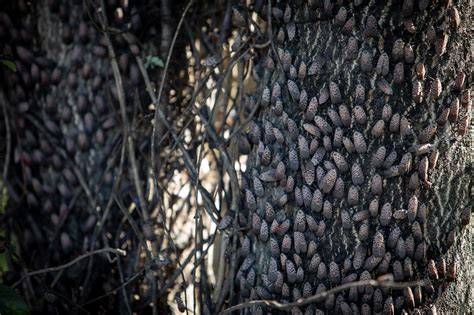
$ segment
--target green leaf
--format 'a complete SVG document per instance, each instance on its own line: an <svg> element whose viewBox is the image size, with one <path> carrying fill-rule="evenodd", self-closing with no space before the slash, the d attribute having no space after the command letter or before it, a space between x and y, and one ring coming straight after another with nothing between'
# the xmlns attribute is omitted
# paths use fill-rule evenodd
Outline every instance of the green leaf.
<svg viewBox="0 0 474 315"><path fill-rule="evenodd" d="M162 68L164 67L164 63L162 59L158 56L147 55L145 59L145 67L148 68L160 67Z"/></svg>
<svg viewBox="0 0 474 315"><path fill-rule="evenodd" d="M14 290L4 285L0 285L0 314L5 315L25 315L29 314L28 308L23 298Z"/></svg>
<svg viewBox="0 0 474 315"><path fill-rule="evenodd" d="M2 64L13 72L17 72L17 68L15 63L11 60L4 59L0 59L0 61Z"/></svg>

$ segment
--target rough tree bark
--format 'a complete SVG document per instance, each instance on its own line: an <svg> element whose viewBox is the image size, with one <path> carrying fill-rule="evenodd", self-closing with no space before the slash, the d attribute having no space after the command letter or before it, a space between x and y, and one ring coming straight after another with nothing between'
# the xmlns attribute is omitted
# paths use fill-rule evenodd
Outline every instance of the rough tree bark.
<svg viewBox="0 0 474 315"><path fill-rule="evenodd" d="M385 313L420 313L464 314L472 312L472 231L466 227L470 220L470 143L468 135L471 111L470 86L472 82L470 11L469 1L406 1L393 1L288 1L259 3L254 9L267 23L266 28L274 40L266 55L257 60L255 75L259 83L256 94L248 102L248 111L259 105L259 112L249 124L248 132L240 141L241 152L249 155L248 170L243 178L242 191L244 202L240 223L251 228L242 234L240 245L241 263L236 276L241 301L263 299L292 302L345 283L392 274L395 281L430 280L426 286L401 289L363 288L347 290L329 296L322 302L290 310L295 314L333 313L354 314ZM272 309L262 306L247 307L246 313L269 313ZM235 13L235 18L245 22L245 9Z"/></svg>

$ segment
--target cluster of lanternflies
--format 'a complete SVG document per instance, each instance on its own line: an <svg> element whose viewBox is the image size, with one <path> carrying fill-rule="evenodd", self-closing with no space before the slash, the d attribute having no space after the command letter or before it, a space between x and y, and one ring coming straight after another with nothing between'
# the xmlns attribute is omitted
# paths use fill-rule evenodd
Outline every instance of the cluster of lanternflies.
<svg viewBox="0 0 474 315"><path fill-rule="evenodd" d="M113 84L106 83L113 77L110 67L106 67L108 52L106 38L92 28L89 16L70 9L67 2L59 4L56 0L49 8L53 16L52 23L58 23L58 50L66 52L64 58L58 61L33 45L37 34L33 19L27 18L30 9L23 1L19 1L18 10L22 18L14 18L0 11L0 38L5 45L5 53L12 53L17 69L16 73L4 71L7 78L7 97L13 109L12 131L18 136L14 150L14 163L21 167L22 175L17 177L25 179L24 191L27 207L37 210L31 215L41 215L41 220L58 227L63 224L70 211L81 203L77 197L83 195L83 187L93 190L102 190L112 186L113 176L108 159L120 135L111 131L117 128L116 118L111 103L118 100L118 94ZM116 43L118 63L126 86L138 86L141 80L139 68L132 60L141 50L135 45L130 46L122 39ZM73 238L83 239L76 234L91 232L97 221L95 214L82 211L81 226L74 226L73 235L65 231L60 233L59 240L64 253L69 254L74 247ZM39 228L24 228L25 244L49 242L52 236L44 235ZM86 238L82 246L89 246ZM82 173L83 179L81 184L79 177ZM105 170L99 173L97 169ZM54 257L59 257L59 251Z"/></svg>
<svg viewBox="0 0 474 315"><path fill-rule="evenodd" d="M285 302L298 301L342 284L392 273L395 282L426 278L426 285L397 290L369 287L355 287L339 293L328 295L322 302L303 308L293 307L292 314L316 314L331 313L356 314L421 312L436 290L456 280L456 263L446 263L445 258L427 259L428 244L424 240L424 226L431 210L417 197L419 190L431 188L430 173L436 169L440 153L433 142L442 127L448 123L460 139L468 132L471 106L470 90L465 88L465 74L460 70L449 87L444 87L440 78L427 78L425 64L418 63L412 46L401 39L395 40L391 50L385 51L375 61L371 52L361 49L354 34L356 21L343 6L336 11L330 1L322 1L320 9L325 13L336 12L333 23L347 39L344 59L357 61L361 72L376 73L376 89L389 100L393 93L393 86L403 82L413 75L412 98L414 104L436 102L447 88L453 100L439 112L436 119L417 132L412 128L409 115L395 112L388 102L371 119L365 105L369 92L359 83L353 95L344 97L338 82L327 82L318 95L311 97L300 83L321 71L322 61L317 59L296 64L289 51L277 46L277 56L270 52L263 62L267 72L282 71L287 76L263 88L257 100L250 99L247 105L250 112L257 104L269 114L250 121L247 133L240 138L239 147L242 154L250 154L254 165L242 178L242 190L247 220L239 218L253 232L241 238L240 247L241 264L235 277L242 301L264 299ZM356 240L345 259L329 261L321 247L331 242L329 234L340 228ZM297 31L291 6L287 5L285 9L274 7L271 12L274 20L284 22L274 38L278 44L293 40ZM406 185L410 196L395 207L384 192L384 186L388 181L404 176L410 177ZM449 39L448 31L438 35L432 26L425 35L437 56L445 54ZM405 30L411 33L417 32L413 21L414 1L405 0L402 9ZM370 14L363 24L363 37L377 37L380 33L377 18ZM382 141L387 134L394 139L412 142L402 154ZM460 18L456 8L447 4L446 10L453 32L459 28ZM240 10L233 10L237 26L247 26L246 17ZM460 220L462 225L469 224L470 208L465 209ZM455 241L455 229L445 237L448 249ZM268 257L263 264L254 253L256 248ZM429 1L419 1L419 10L425 10ZM262 307L256 307L257 314L263 312ZM432 305L430 312L437 312Z"/></svg>

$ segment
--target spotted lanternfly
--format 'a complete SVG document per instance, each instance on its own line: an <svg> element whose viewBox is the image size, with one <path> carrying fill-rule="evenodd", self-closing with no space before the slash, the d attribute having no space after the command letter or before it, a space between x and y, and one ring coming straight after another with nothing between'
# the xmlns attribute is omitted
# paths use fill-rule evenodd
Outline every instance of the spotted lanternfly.
<svg viewBox="0 0 474 315"><path fill-rule="evenodd" d="M428 143L432 138L435 134L437 129L437 126L433 124L428 126L424 129L422 130L418 136L418 140L421 144Z"/></svg>
<svg viewBox="0 0 474 315"><path fill-rule="evenodd" d="M382 53L384 54L381 54L377 62L376 69L376 73L380 76L386 76L389 72L389 57L387 53Z"/></svg>
<svg viewBox="0 0 474 315"><path fill-rule="evenodd" d="M356 22L354 17L352 17L348 19L343 26L341 32L346 35L347 35L351 34Z"/></svg>
<svg viewBox="0 0 474 315"><path fill-rule="evenodd" d="M395 113L391 118L389 128L390 132L392 132L394 133L399 131L400 121L400 115L399 113Z"/></svg>
<svg viewBox="0 0 474 315"><path fill-rule="evenodd" d="M462 91L462 90L464 87L465 79L466 75L461 71L460 70L456 76L454 85L454 89L457 91Z"/></svg>
<svg viewBox="0 0 474 315"><path fill-rule="evenodd" d="M419 177L417 172L415 172L411 174L409 181L408 188L413 191L416 191L419 187Z"/></svg>
<svg viewBox="0 0 474 315"><path fill-rule="evenodd" d="M437 120L437 124L440 126L444 126L446 123L448 119L448 117L450 113L450 108L445 108L438 117Z"/></svg>
<svg viewBox="0 0 474 315"><path fill-rule="evenodd" d="M286 29L288 36L289 41L292 41L294 38L296 34L296 25L294 21L292 21L286 24Z"/></svg>
<svg viewBox="0 0 474 315"><path fill-rule="evenodd" d="M393 47L392 48L392 57L394 61L399 61L403 59L404 55L404 43L402 39L397 39L394 43Z"/></svg>
<svg viewBox="0 0 474 315"><path fill-rule="evenodd" d="M290 236L287 234L285 234L282 241L281 250L282 253L289 253L291 249L292 244L292 240Z"/></svg>
<svg viewBox="0 0 474 315"><path fill-rule="evenodd" d="M361 54L360 61L360 68L362 72L368 72L372 71L373 66L372 62L373 56L371 52L365 49L364 49Z"/></svg>
<svg viewBox="0 0 474 315"><path fill-rule="evenodd" d="M354 145L355 149L358 153L362 154L367 152L367 145L363 135L359 132L358 131L354 131L353 136Z"/></svg>
<svg viewBox="0 0 474 315"><path fill-rule="evenodd" d="M181 297L180 293L179 293L175 295L175 299L179 312L184 313L186 311L186 307Z"/></svg>
<svg viewBox="0 0 474 315"><path fill-rule="evenodd" d="M461 224L464 226L466 226L470 224L471 216L471 208L470 206L466 206L461 213Z"/></svg>
<svg viewBox="0 0 474 315"><path fill-rule="evenodd" d="M302 190L303 194L303 202L305 207L309 208L311 203L312 198L312 194L311 190L308 186L304 185Z"/></svg>
<svg viewBox="0 0 474 315"><path fill-rule="evenodd" d="M311 257L316 255L317 245L313 240L311 240L308 245L307 257ZM307 218L309 216L308 214Z"/></svg>
<svg viewBox="0 0 474 315"><path fill-rule="evenodd" d="M335 129L333 141L333 146L336 148L338 148L342 146L343 136L343 132L341 128L339 127L338 127Z"/></svg>
<svg viewBox="0 0 474 315"><path fill-rule="evenodd" d="M346 46L346 59L351 60L357 59L359 48L358 42L356 38L351 36L348 40L348 42Z"/></svg>
<svg viewBox="0 0 474 315"><path fill-rule="evenodd" d="M334 125L337 127L342 127L342 123L340 119L339 114L334 109L330 108L329 108L327 112L329 117Z"/></svg>
<svg viewBox="0 0 474 315"><path fill-rule="evenodd" d="M470 89L467 89L463 91L461 95L461 103L463 107L470 111L472 105L471 102L471 98Z"/></svg>
<svg viewBox="0 0 474 315"><path fill-rule="evenodd" d="M332 133L333 131L331 126L330 125L323 117L319 116L315 116L314 119L314 121L316 125L323 133L323 134L328 135Z"/></svg>
<svg viewBox="0 0 474 315"><path fill-rule="evenodd" d="M361 106L355 106L352 111L356 122L360 124L365 124L367 120L367 117L365 112Z"/></svg>
<svg viewBox="0 0 474 315"><path fill-rule="evenodd" d="M257 206L256 200L253 194L250 190L246 189L246 201L247 207L250 211L254 211L256 210Z"/></svg>
<svg viewBox="0 0 474 315"><path fill-rule="evenodd" d="M351 171L352 181L354 185L361 185L364 181L364 175L361 167L358 163L354 163L353 165L352 163Z"/></svg>
<svg viewBox="0 0 474 315"><path fill-rule="evenodd" d="M310 155L314 155L319 146L319 142L317 138L312 138L309 146L309 151Z"/></svg>
<svg viewBox="0 0 474 315"><path fill-rule="evenodd" d="M288 231L290 226L290 222L289 219L285 219L281 224L280 223L276 231L276 234L280 236L281 236L285 235L287 231Z"/></svg>
<svg viewBox="0 0 474 315"><path fill-rule="evenodd" d="M410 169L411 171L412 158L412 154L408 152L403 155L399 165L398 168L400 174L403 175L409 173Z"/></svg>
<svg viewBox="0 0 474 315"><path fill-rule="evenodd" d="M397 154L395 150L392 150L387 157L386 157L382 166L385 169L390 169L391 167L395 162L397 158Z"/></svg>
<svg viewBox="0 0 474 315"><path fill-rule="evenodd" d="M289 166L291 170L296 171L297 171L299 167L299 163L298 156L296 150L292 147L291 146L288 152Z"/></svg>
<svg viewBox="0 0 474 315"><path fill-rule="evenodd" d="M371 131L372 136L376 138L378 138L382 135L384 130L385 124L384 120L378 120L373 127Z"/></svg>
<svg viewBox="0 0 474 315"><path fill-rule="evenodd" d="M325 200L323 204L323 216L328 220L332 218L333 214L332 209L332 205L330 201L326 200Z"/></svg>
<svg viewBox="0 0 474 315"><path fill-rule="evenodd" d="M378 36L379 32L378 27L378 22L376 18L372 15L369 15L367 19L365 25L364 31L364 35L368 37L374 37Z"/></svg>
<svg viewBox="0 0 474 315"><path fill-rule="evenodd" d="M352 218L354 222L358 222L366 220L369 218L370 214L368 210L363 210L356 212L352 217Z"/></svg>
<svg viewBox="0 0 474 315"><path fill-rule="evenodd" d="M354 269L358 270L359 269L363 266L366 256L367 252L367 248L363 244L359 244L356 248L354 253L354 257L352 262L353 264Z"/></svg>
<svg viewBox="0 0 474 315"><path fill-rule="evenodd" d="M419 223L420 222L414 221L416 222L413 222L411 227L412 233L413 236L416 241L420 241L423 239L423 235L421 227Z"/></svg>
<svg viewBox="0 0 474 315"><path fill-rule="evenodd" d="M297 206L302 207L303 205L303 192L302 192L300 187L295 187L295 201Z"/></svg>
<svg viewBox="0 0 474 315"><path fill-rule="evenodd" d="M319 138L321 136L321 132L320 132L319 128L311 124L307 123L306 123L304 124L303 125L303 129L311 135Z"/></svg>
<svg viewBox="0 0 474 315"><path fill-rule="evenodd" d="M374 255L368 256L364 263L363 269L370 272L374 270L376 266L380 263L383 257L382 257L383 255L379 257Z"/></svg>
<svg viewBox="0 0 474 315"><path fill-rule="evenodd" d="M387 247L392 249L396 246L398 241L401 234L401 231L399 227L397 226L391 230L387 240Z"/></svg>
<svg viewBox="0 0 474 315"><path fill-rule="evenodd" d="M456 7L452 7L450 11L450 23L452 27L457 28L459 27L461 20L460 21L460 16L459 12Z"/></svg>
<svg viewBox="0 0 474 315"><path fill-rule="evenodd" d="M463 137L464 136L466 135L468 131L469 125L470 116L468 115L466 115L459 121L458 126L458 134Z"/></svg>
<svg viewBox="0 0 474 315"><path fill-rule="evenodd" d="M447 33L443 32L440 37L436 40L435 50L437 55L439 56L443 55L446 51L447 44L448 42L449 36Z"/></svg>
<svg viewBox="0 0 474 315"><path fill-rule="evenodd" d="M418 200L416 196L414 195L409 199L407 213L408 220L411 222L415 221L416 216L417 214L418 204Z"/></svg>
<svg viewBox="0 0 474 315"><path fill-rule="evenodd" d="M382 147L379 147L372 157L371 163L373 167L378 168L380 168L382 165L386 155L386 149L384 146L380 146Z"/></svg>
<svg viewBox="0 0 474 315"><path fill-rule="evenodd" d="M441 94L442 90L442 86L441 82L439 78L435 78L431 83L430 93L431 97L431 98L435 100L439 98Z"/></svg>
<svg viewBox="0 0 474 315"><path fill-rule="evenodd" d="M422 63L418 63L416 66L416 67L415 71L418 78L418 79L423 80L425 79L426 71L425 65Z"/></svg>
<svg viewBox="0 0 474 315"><path fill-rule="evenodd" d="M402 220L406 219L407 215L407 211L404 209L400 209L393 212L393 218L396 220Z"/></svg>
<svg viewBox="0 0 474 315"><path fill-rule="evenodd" d="M238 27L243 28L247 27L247 21L246 17L243 12L239 8L235 7L233 7L233 13L235 25Z"/></svg>
<svg viewBox="0 0 474 315"><path fill-rule="evenodd" d="M334 186L333 191L333 195L335 199L343 199L344 195L344 182L341 177L338 177Z"/></svg>
<svg viewBox="0 0 474 315"><path fill-rule="evenodd" d="M457 274L457 267L455 263L456 262L452 262L452 263L448 265L447 269L446 276L448 282L453 282L456 280Z"/></svg>
<svg viewBox="0 0 474 315"><path fill-rule="evenodd" d="M403 82L404 78L404 66L402 62L398 62L395 66L393 72L393 81L395 84L399 84Z"/></svg>
<svg viewBox="0 0 474 315"><path fill-rule="evenodd" d="M338 264L333 261L333 262L330 263L329 268L329 278L332 284L337 285L335 284L339 284L341 277L340 270Z"/></svg>
<svg viewBox="0 0 474 315"><path fill-rule="evenodd" d="M351 140L349 138L345 137L343 139L343 144L348 153L352 153L355 152L355 147Z"/></svg>
<svg viewBox="0 0 474 315"><path fill-rule="evenodd" d="M427 246L425 242L422 242L416 246L416 249L413 258L414 260L419 262L423 260L426 256L426 254Z"/></svg>
<svg viewBox="0 0 474 315"><path fill-rule="evenodd" d="M406 63L410 64L414 62L415 58L413 49L411 45L412 44L406 43L404 49L404 58Z"/></svg>
<svg viewBox="0 0 474 315"><path fill-rule="evenodd" d="M293 79L291 80L296 80L297 76L297 71L295 66L293 65L291 65L289 71L289 78Z"/></svg>
<svg viewBox="0 0 474 315"><path fill-rule="evenodd" d="M318 101L316 97L312 97L310 101L308 106L307 107L305 115L305 121L309 121L308 122L313 120L318 108Z"/></svg>
<svg viewBox="0 0 474 315"><path fill-rule="evenodd" d="M277 19L282 19L284 15L284 13L281 9L277 7L273 7L272 10L272 15Z"/></svg>
<svg viewBox="0 0 474 315"><path fill-rule="evenodd" d="M306 223L307 223L310 230L314 233L317 231L318 227L318 225L314 218L310 215L308 215L310 214L306 215Z"/></svg>
<svg viewBox="0 0 474 315"><path fill-rule="evenodd" d="M383 184L381 176L379 174L375 174L372 178L371 183L371 192L375 195L381 195L383 191Z"/></svg>
<svg viewBox="0 0 474 315"><path fill-rule="evenodd" d="M395 250L396 255L401 259L403 259L406 257L407 253L407 246L403 238L401 237L399 237L396 243Z"/></svg>
<svg viewBox="0 0 474 315"><path fill-rule="evenodd" d="M288 282L291 284L296 282L296 270L294 265L292 261L291 260L287 260L286 263L286 274Z"/></svg>
<svg viewBox="0 0 474 315"><path fill-rule="evenodd" d="M376 82L377 87L386 95L393 95L393 90L391 86L387 80L383 78L382 79L378 79Z"/></svg>
<svg viewBox="0 0 474 315"><path fill-rule="evenodd" d="M357 187L353 185L351 185L348 191L347 202L349 206L356 206L359 202L359 193Z"/></svg>
<svg viewBox="0 0 474 315"><path fill-rule="evenodd" d="M351 117L350 113L348 109L345 105L340 105L338 109L339 111L339 116L342 122L345 127L350 127L351 123Z"/></svg>
<svg viewBox="0 0 474 315"><path fill-rule="evenodd" d="M276 99L275 106L273 108L273 112L274 112L276 116L281 116L283 112L283 105L282 101L278 99L277 101Z"/></svg>
<svg viewBox="0 0 474 315"><path fill-rule="evenodd" d="M298 73L298 77L302 82L305 79L307 71L307 67L305 62L303 61L302 61L299 66Z"/></svg>
<svg viewBox="0 0 474 315"><path fill-rule="evenodd" d="M311 161L307 161L304 167L303 173L303 177L307 185L312 185L315 179L315 169L314 165Z"/></svg>
<svg viewBox="0 0 474 315"><path fill-rule="evenodd" d="M376 217L378 214L379 202L380 201L376 198L372 200L369 205L369 210L371 217Z"/></svg>
<svg viewBox="0 0 474 315"><path fill-rule="evenodd" d="M374 236L372 244L372 254L376 257L383 257L385 254L385 244L384 237L381 231L377 231Z"/></svg>
<svg viewBox="0 0 474 315"><path fill-rule="evenodd" d="M438 272L438 274L440 278L444 278L446 275L447 270L446 269L446 261L442 256L439 261L436 263L436 267Z"/></svg>
<svg viewBox="0 0 474 315"><path fill-rule="evenodd" d="M288 3L285 8L285 10L283 16L283 20L286 24L287 23L291 20L292 12L291 8Z"/></svg>
<svg viewBox="0 0 474 315"><path fill-rule="evenodd" d="M314 154L311 160L315 166L319 165L323 160L326 153L326 151L324 147L319 147ZM319 181L319 178L318 179Z"/></svg>
<svg viewBox="0 0 474 315"><path fill-rule="evenodd" d="M359 228L358 232L358 236L360 241L364 241L368 240L369 232L369 225L367 220L365 221L363 221Z"/></svg>
<svg viewBox="0 0 474 315"><path fill-rule="evenodd" d="M392 216L392 208L390 203L385 203L382 207L379 219L381 226L386 226L390 225L391 220Z"/></svg>
<svg viewBox="0 0 474 315"><path fill-rule="evenodd" d="M306 253L307 251L307 243L304 234L300 232L296 231L294 233L294 247L295 251L297 254L302 253Z"/></svg>
<svg viewBox="0 0 474 315"><path fill-rule="evenodd" d="M412 90L412 97L414 101L419 103L422 101L423 97L423 89L422 84L420 81L416 80L417 81L413 81Z"/></svg>
<svg viewBox="0 0 474 315"><path fill-rule="evenodd" d="M389 268L389 265L392 257L390 252L386 252L382 260L378 266L377 270L377 274L386 274Z"/></svg>
<svg viewBox="0 0 474 315"><path fill-rule="evenodd" d="M340 90L338 86L335 82L330 82L329 85L329 92L331 100L331 101L333 104L337 104L341 102L342 98Z"/></svg>
<svg viewBox="0 0 474 315"><path fill-rule="evenodd" d="M340 7L334 19L334 24L337 26L343 26L347 18L347 9L343 6L341 7Z"/></svg>
<svg viewBox="0 0 474 315"><path fill-rule="evenodd" d="M383 106L382 113L382 118L386 123L390 123L389 122L392 116L392 109L390 105L387 104Z"/></svg>
<svg viewBox="0 0 474 315"><path fill-rule="evenodd" d="M218 228L219 230L223 230L229 227L233 221L235 213L236 212L230 211L228 211L224 216L219 223Z"/></svg>
<svg viewBox="0 0 474 315"><path fill-rule="evenodd" d="M428 274L429 275L431 279L436 280L439 278L436 266L434 260L430 259L428 262L427 266L427 270Z"/></svg>
<svg viewBox="0 0 474 315"><path fill-rule="evenodd" d="M324 262L320 262L318 266L317 273L317 278L320 280L325 280L327 277L327 267Z"/></svg>
<svg viewBox="0 0 474 315"><path fill-rule="evenodd" d="M339 170L342 173L349 171L349 167L347 162L343 155L336 151L333 151L331 155L331 157Z"/></svg>
<svg viewBox="0 0 474 315"><path fill-rule="evenodd" d="M403 116L400 120L400 133L402 137L404 137L409 136L412 132L412 128L410 122L406 117L407 116Z"/></svg>

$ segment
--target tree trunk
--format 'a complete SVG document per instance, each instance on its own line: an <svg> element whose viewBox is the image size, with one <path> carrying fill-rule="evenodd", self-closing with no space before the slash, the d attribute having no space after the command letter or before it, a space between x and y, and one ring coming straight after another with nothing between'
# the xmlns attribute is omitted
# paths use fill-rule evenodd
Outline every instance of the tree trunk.
<svg viewBox="0 0 474 315"><path fill-rule="evenodd" d="M243 234L240 243L241 263L236 276L241 302L260 299L293 302L342 284L392 274L395 282L428 279L427 285L401 289L373 288L365 287L340 291L320 302L291 309L293 313L313 314L318 312L351 314L433 312L437 309L440 314L472 313L472 233L468 227L471 214L470 206L469 145L471 65L470 2L407 1L337 1L311 1L307 4L281 3L256 8L274 42L257 62L255 76L259 83L255 96L249 100L249 109L260 105L258 114L250 122L247 135L239 141L243 153L250 153L242 188L245 206L241 212L251 228ZM271 312L267 306L248 307L246 313Z"/></svg>

